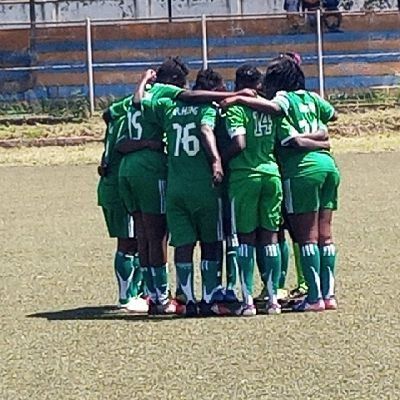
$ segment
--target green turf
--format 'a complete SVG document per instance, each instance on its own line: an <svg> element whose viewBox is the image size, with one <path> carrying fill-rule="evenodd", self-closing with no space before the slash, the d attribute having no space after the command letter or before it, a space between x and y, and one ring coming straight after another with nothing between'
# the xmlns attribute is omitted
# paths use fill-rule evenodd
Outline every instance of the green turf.
<svg viewBox="0 0 400 400"><path fill-rule="evenodd" d="M397 399L399 394L400 326L399 308L400 286L399 216L400 180L400 153L367 155L346 154L338 157L343 175L340 210L335 221L335 230L339 252L339 311L319 314L285 314L278 316L261 315L251 319L233 318L148 320L112 314L101 305L113 304L116 296L112 267L113 241L107 238L100 211L96 206L96 178L94 166L56 167L1 167L0 236L0 399L60 400L169 399L316 399Z"/></svg>

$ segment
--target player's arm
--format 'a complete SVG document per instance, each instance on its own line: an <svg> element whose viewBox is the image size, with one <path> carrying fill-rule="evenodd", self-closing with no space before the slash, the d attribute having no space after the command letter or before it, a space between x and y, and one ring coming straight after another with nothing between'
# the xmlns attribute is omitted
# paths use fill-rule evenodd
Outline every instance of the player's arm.
<svg viewBox="0 0 400 400"><path fill-rule="evenodd" d="M243 112L241 108L236 106L232 106L226 110L226 124L227 128L231 141L228 147L223 151L222 158L223 165L227 165L231 159L235 157L243 151L246 147L246 120Z"/></svg>
<svg viewBox="0 0 400 400"><path fill-rule="evenodd" d="M283 112L279 104L261 97L253 97L237 95L234 95L223 100L220 104L223 109L225 109L234 104L239 104L247 106L255 110L265 114L278 115L282 115Z"/></svg>
<svg viewBox="0 0 400 400"><path fill-rule="evenodd" d="M142 77L138 85L134 94L133 100L133 104L137 109L141 109L141 104L145 94L146 85L150 82L155 79L156 75L156 71L152 70L153 69L148 69L142 76Z"/></svg>
<svg viewBox="0 0 400 400"><path fill-rule="evenodd" d="M280 140L280 144L285 147L289 147L307 150L318 150L323 149L330 150L330 144L328 139L326 136L328 132L321 127L317 132L308 134L302 134L297 131L290 123L287 118L283 118L278 131L278 139Z"/></svg>
<svg viewBox="0 0 400 400"><path fill-rule="evenodd" d="M163 151L164 146L162 142L155 141L151 140L142 139L138 140L130 139L124 139L116 146L116 150L121 153L125 154L145 149L148 149L156 151Z"/></svg>
<svg viewBox="0 0 400 400"><path fill-rule="evenodd" d="M177 95L177 99L190 103L203 103L220 102L232 96L253 97L257 96L256 91L249 89L243 89L233 93L224 91L218 92L220 91L195 90L188 90L184 91Z"/></svg>
<svg viewBox="0 0 400 400"><path fill-rule="evenodd" d="M214 132L215 123L216 115L216 110L212 107L207 107L207 109L202 116L201 127L201 142L204 149L210 161L212 169L213 175L213 180L215 184L221 183L224 175L222 165L221 158L217 148L216 140Z"/></svg>

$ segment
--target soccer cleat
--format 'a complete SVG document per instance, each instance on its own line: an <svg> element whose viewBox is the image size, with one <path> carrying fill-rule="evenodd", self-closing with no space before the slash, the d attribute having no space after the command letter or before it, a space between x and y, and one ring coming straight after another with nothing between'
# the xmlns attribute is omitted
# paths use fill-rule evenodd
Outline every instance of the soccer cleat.
<svg viewBox="0 0 400 400"><path fill-rule="evenodd" d="M185 307L185 311L184 315L187 317L194 317L198 315L198 308L196 303L194 302L188 302Z"/></svg>
<svg viewBox="0 0 400 400"><path fill-rule="evenodd" d="M232 315L232 312L230 308L221 303L215 303L211 305L211 310L213 313L213 315L223 316Z"/></svg>
<svg viewBox="0 0 400 400"><path fill-rule="evenodd" d="M227 303L236 303L238 302L238 298L237 297L234 289L226 289L225 292L224 299L223 301Z"/></svg>
<svg viewBox="0 0 400 400"><path fill-rule="evenodd" d="M301 312L320 312L325 310L325 306L324 302L321 298L315 303L308 303L306 298L300 302L293 305L292 307L292 311Z"/></svg>
<svg viewBox="0 0 400 400"><path fill-rule="evenodd" d="M256 307L254 304L248 305L250 304L242 304L239 309L236 310L235 313L238 316L255 316L257 313Z"/></svg>
<svg viewBox="0 0 400 400"><path fill-rule="evenodd" d="M335 297L331 297L331 298L324 299L325 309L326 310L337 310L338 305Z"/></svg>
<svg viewBox="0 0 400 400"><path fill-rule="evenodd" d="M292 299L298 299L304 297L306 294L307 296L307 288L299 286L299 287L296 288L291 290L289 293L289 298Z"/></svg>
<svg viewBox="0 0 400 400"><path fill-rule="evenodd" d="M261 302L268 301L268 290L266 286L264 286L259 295L254 298L255 301L257 302Z"/></svg>
<svg viewBox="0 0 400 400"><path fill-rule="evenodd" d="M151 300L149 304L148 314L151 315L162 315L175 314L177 311L177 302L173 299L169 299L166 303L162 304L153 303Z"/></svg>
<svg viewBox="0 0 400 400"><path fill-rule="evenodd" d="M213 293L212 298L212 303L218 302L223 302L225 297L225 292L223 288L221 287L220 287Z"/></svg>
<svg viewBox="0 0 400 400"><path fill-rule="evenodd" d="M127 304L124 304L122 308L130 312L137 313L147 313L149 308L148 302L144 299L140 297L135 297L137 298L131 298Z"/></svg>
<svg viewBox="0 0 400 400"><path fill-rule="evenodd" d="M277 314L281 314L282 310L281 309L281 305L278 303L268 303L267 307L266 308L268 314L271 315Z"/></svg>

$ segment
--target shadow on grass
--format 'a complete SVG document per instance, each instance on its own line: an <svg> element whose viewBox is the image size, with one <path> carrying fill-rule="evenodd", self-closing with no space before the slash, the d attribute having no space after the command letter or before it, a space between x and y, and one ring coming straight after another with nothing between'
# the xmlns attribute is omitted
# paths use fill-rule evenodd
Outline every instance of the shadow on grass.
<svg viewBox="0 0 400 400"><path fill-rule="evenodd" d="M150 318L145 314L136 314L121 310L111 305L105 305L103 306L96 306L80 307L72 309L68 309L55 311L45 311L26 315L27 318L42 318L50 321L73 320L127 320L150 321L156 321L156 318ZM171 319L170 315L165 318ZM176 318L180 316L172 316Z"/></svg>
<svg viewBox="0 0 400 400"><path fill-rule="evenodd" d="M170 320L179 319L220 318L237 317L234 312L235 306L229 305L225 305L231 309L231 314L220 316L213 315L209 316L199 315L195 317L188 318L183 315L165 315L149 316L146 314L137 314L119 309L112 305L80 307L72 309L68 309L55 311L45 311L26 315L27 318L39 318L46 319L50 321L75 320L125 320L153 322L172 321ZM265 303L257 303L257 313L260 315L266 314ZM290 310L283 308L282 313L290 312Z"/></svg>

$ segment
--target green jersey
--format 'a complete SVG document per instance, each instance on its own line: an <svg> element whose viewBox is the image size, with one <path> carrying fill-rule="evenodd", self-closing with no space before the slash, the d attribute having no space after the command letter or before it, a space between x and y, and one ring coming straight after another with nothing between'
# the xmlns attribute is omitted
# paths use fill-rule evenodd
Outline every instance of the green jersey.
<svg viewBox="0 0 400 400"><path fill-rule="evenodd" d="M157 84L148 87L142 102L140 111L131 103L127 114L128 138L134 140L145 140L162 141L164 136L164 131L158 122L152 118L152 108L154 103L161 98L175 98L184 90L173 85ZM142 149L142 150L127 154L123 159L120 169L120 176L136 176L136 174L143 174L143 170L149 173L157 173L166 174L166 155L160 152L148 149Z"/></svg>
<svg viewBox="0 0 400 400"><path fill-rule="evenodd" d="M130 95L123 98L113 102L108 108L108 111L110 115L111 119L113 119L114 120L127 115L129 107L130 107L132 103L133 95Z"/></svg>
<svg viewBox="0 0 400 400"><path fill-rule="evenodd" d="M169 99L161 99L153 104L153 118L155 122L161 123L163 129L167 135L168 171L168 187L174 187L180 189L190 186L196 186L200 182L206 183L211 185L212 181L211 167L206 154L201 144L201 126L204 124L214 128L216 116L216 108L210 105L189 105L181 101Z"/></svg>
<svg viewBox="0 0 400 400"><path fill-rule="evenodd" d="M278 159L283 177L290 178L303 176L322 171L332 171L336 169L335 163L328 150L306 150L294 148L287 146L288 142L295 136L315 132L319 129L325 128L325 124L333 117L335 110L331 104L314 93L303 90L299 90L295 92L278 92L273 101L279 104L286 116L282 121L278 130L278 139L280 144L277 148Z"/></svg>
<svg viewBox="0 0 400 400"><path fill-rule="evenodd" d="M274 151L276 136L276 131L277 123L280 118L258 112L248 107L240 105L235 105L228 108L226 115L226 123L229 135L232 138L238 135L246 135L246 147L242 152L232 159L229 164L230 176L230 180L266 175L274 175L279 176L278 166L275 158Z"/></svg>

